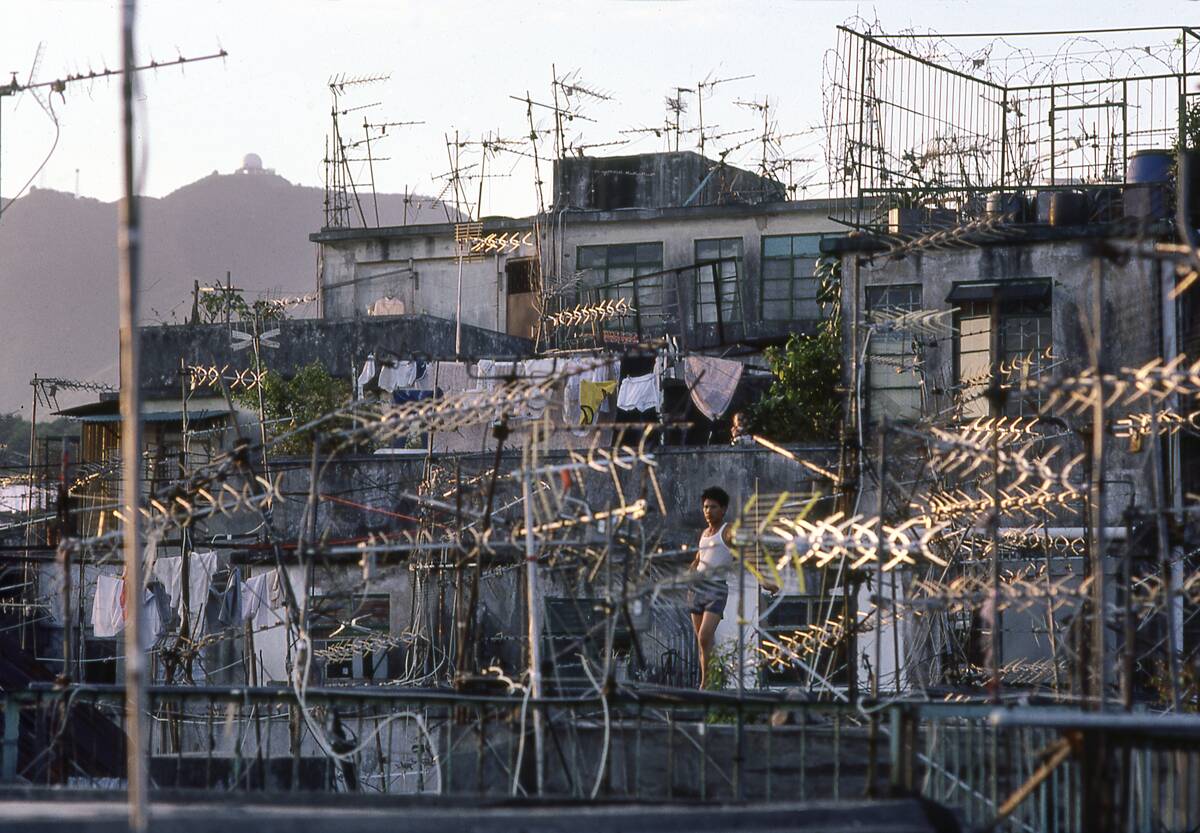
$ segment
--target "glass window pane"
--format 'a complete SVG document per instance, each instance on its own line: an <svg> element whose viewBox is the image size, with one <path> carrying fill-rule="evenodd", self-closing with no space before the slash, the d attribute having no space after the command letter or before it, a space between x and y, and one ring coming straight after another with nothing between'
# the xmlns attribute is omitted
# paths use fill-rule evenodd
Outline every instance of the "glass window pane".
<svg viewBox="0 0 1200 833"><path fill-rule="evenodd" d="M763 285L763 296L764 300L770 300L789 299L791 294L791 287L789 281L765 281Z"/></svg>
<svg viewBox="0 0 1200 833"><path fill-rule="evenodd" d="M715 240L703 240L695 242L696 256L696 261L701 262L707 260L719 259L722 255L721 250L721 241Z"/></svg>
<svg viewBox="0 0 1200 833"><path fill-rule="evenodd" d="M662 258L662 243L646 243L637 245L636 250L636 258L639 263L651 263L658 264L658 268L661 268Z"/></svg>
<svg viewBox="0 0 1200 833"><path fill-rule="evenodd" d="M814 259L820 257L820 242L823 236L819 234L811 234L809 235L797 235L792 237L792 252L794 256L804 255Z"/></svg>
<svg viewBox="0 0 1200 833"><path fill-rule="evenodd" d="M587 247L579 247L578 252L578 268L590 268L604 265L606 255L607 247L599 246L591 246Z"/></svg>
<svg viewBox="0 0 1200 833"><path fill-rule="evenodd" d="M764 299L762 306L763 312L763 318L769 320L788 320L790 317L790 302L787 300L780 301Z"/></svg>
<svg viewBox="0 0 1200 833"><path fill-rule="evenodd" d="M762 265L763 271L763 276L765 280L784 278L790 278L792 274L792 263L790 259L783 260L765 260Z"/></svg>
<svg viewBox="0 0 1200 833"><path fill-rule="evenodd" d="M816 269L817 261L811 258L795 258L793 261L793 274L797 276L810 276L814 275Z"/></svg>
<svg viewBox="0 0 1200 833"><path fill-rule="evenodd" d="M637 256L637 247L633 245L615 245L608 247L608 262L610 265L615 264L632 264L636 262Z"/></svg>
<svg viewBox="0 0 1200 833"><path fill-rule="evenodd" d="M742 257L743 251L741 238L728 238L720 241L721 247L721 257Z"/></svg>
<svg viewBox="0 0 1200 833"><path fill-rule="evenodd" d="M790 257L792 252L792 238L789 236L768 236L762 238L763 244L763 258L780 257Z"/></svg>

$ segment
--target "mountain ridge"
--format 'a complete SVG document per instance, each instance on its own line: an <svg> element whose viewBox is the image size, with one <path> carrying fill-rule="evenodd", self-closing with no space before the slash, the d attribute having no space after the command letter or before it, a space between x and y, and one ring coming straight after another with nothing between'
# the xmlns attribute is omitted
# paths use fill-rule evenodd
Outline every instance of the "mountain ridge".
<svg viewBox="0 0 1200 833"><path fill-rule="evenodd" d="M0 413L30 410L29 380L35 375L117 384L117 244L118 204L47 189L33 189L5 209L0 221L0 325L6 346L0 364ZM315 291L317 278L316 247L307 237L324 224L324 189L294 184L268 170L208 175L160 197L142 197L143 240L140 297L142 323L182 323L191 314L193 283L224 283L227 271L248 300L266 293L276 296L299 296ZM408 224L446 222L444 205L433 198L408 195ZM404 195L378 194L379 225L402 225L405 213ZM93 398L87 395L59 397L63 407ZM364 195L362 203L368 218L374 220L374 201Z"/></svg>

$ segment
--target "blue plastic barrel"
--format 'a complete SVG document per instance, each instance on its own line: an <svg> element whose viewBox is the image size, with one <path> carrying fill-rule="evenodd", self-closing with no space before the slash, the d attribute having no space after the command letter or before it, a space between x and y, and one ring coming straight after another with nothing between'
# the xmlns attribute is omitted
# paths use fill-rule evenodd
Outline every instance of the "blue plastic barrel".
<svg viewBox="0 0 1200 833"><path fill-rule="evenodd" d="M1171 180L1174 158L1172 152L1168 150L1142 150L1134 153L1129 159L1127 164L1126 179L1127 183L1135 184L1167 182Z"/></svg>

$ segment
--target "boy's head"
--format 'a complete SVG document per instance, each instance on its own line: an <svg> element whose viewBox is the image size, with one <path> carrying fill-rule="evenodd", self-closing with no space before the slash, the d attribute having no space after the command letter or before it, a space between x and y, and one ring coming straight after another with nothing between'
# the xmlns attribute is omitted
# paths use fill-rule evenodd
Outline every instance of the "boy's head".
<svg viewBox="0 0 1200 833"><path fill-rule="evenodd" d="M727 492L718 486L710 486L702 492L702 510L706 521L710 526L716 527L722 522L730 502L730 498Z"/></svg>

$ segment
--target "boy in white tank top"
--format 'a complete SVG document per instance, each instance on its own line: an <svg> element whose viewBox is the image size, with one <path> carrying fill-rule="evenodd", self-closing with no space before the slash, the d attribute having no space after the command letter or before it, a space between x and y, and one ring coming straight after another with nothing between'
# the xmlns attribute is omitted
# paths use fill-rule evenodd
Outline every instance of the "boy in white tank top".
<svg viewBox="0 0 1200 833"><path fill-rule="evenodd" d="M707 526L701 536L696 555L690 567L691 588L688 595L688 606L697 640L701 671L701 690L705 687L708 676L708 665L717 626L724 613L729 593L725 576L734 557L730 546L732 535L724 519L730 500L729 496L721 487L706 488L702 494L702 509Z"/></svg>

